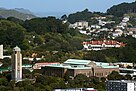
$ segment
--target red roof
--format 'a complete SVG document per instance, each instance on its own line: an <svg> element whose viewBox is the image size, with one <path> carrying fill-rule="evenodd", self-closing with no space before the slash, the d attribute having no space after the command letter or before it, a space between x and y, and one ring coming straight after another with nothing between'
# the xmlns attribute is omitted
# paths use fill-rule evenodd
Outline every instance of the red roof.
<svg viewBox="0 0 136 91"><path fill-rule="evenodd" d="M123 48L126 44L121 43L117 41L111 40L104 40L102 41L96 41L84 42L81 44L86 44L99 45L105 44L108 45L121 45Z"/></svg>
<svg viewBox="0 0 136 91"><path fill-rule="evenodd" d="M46 62L44 63L37 63L34 65L45 65L56 64L61 64L58 62Z"/></svg>

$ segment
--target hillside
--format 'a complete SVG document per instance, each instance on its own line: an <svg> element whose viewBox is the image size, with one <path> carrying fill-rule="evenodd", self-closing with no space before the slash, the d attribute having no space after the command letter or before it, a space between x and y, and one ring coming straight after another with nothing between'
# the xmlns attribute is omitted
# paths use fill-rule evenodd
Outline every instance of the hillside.
<svg viewBox="0 0 136 91"><path fill-rule="evenodd" d="M89 23L94 22L96 22L92 20L91 17L99 16L99 15L103 16L104 14L105 13L97 12L92 12L87 9L84 10L79 12L73 13L69 15L68 15L67 19L70 23L74 23L80 21L88 21ZM64 16L63 14L62 19Z"/></svg>
<svg viewBox="0 0 136 91"><path fill-rule="evenodd" d="M23 13L13 9L6 9L0 8L0 16L4 18L11 17L11 16L22 20L31 19L37 17L35 15Z"/></svg>
<svg viewBox="0 0 136 91"><path fill-rule="evenodd" d="M16 8L13 10L15 10L21 13L28 14L33 14L31 11L23 8Z"/></svg>
<svg viewBox="0 0 136 91"><path fill-rule="evenodd" d="M113 15L119 17L123 16L124 14L135 13L136 13L136 2L131 2L133 3L123 3L116 5L113 6L107 10L107 14Z"/></svg>

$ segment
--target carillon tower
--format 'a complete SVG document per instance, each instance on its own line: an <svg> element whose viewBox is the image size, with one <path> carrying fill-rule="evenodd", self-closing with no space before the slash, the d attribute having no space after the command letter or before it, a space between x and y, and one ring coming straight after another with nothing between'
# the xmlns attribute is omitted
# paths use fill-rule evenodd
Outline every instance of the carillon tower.
<svg viewBox="0 0 136 91"><path fill-rule="evenodd" d="M17 81L15 82L22 81L22 58L21 49L20 48L16 46L13 50L13 53L11 57L12 71L12 80Z"/></svg>

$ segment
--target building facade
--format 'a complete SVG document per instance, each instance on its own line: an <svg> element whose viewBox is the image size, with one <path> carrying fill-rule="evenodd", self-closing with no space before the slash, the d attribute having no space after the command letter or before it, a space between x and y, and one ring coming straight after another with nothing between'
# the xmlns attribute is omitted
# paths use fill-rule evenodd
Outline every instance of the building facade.
<svg viewBox="0 0 136 91"><path fill-rule="evenodd" d="M110 81L106 81L106 91L136 91L136 81L122 80L108 80Z"/></svg>
<svg viewBox="0 0 136 91"><path fill-rule="evenodd" d="M98 91L96 89L92 88L73 88L69 89L55 89L52 91Z"/></svg>
<svg viewBox="0 0 136 91"><path fill-rule="evenodd" d="M22 80L22 58L21 49L19 47L15 47L13 50L12 57L11 56L12 70L12 80L15 80L17 82Z"/></svg>
<svg viewBox="0 0 136 91"><path fill-rule="evenodd" d="M109 48L114 48L125 47L125 44L121 43L117 41L111 40L104 40L102 41L96 41L84 42L82 43L84 48L84 50L97 50L95 51L100 50L101 50Z"/></svg>
<svg viewBox="0 0 136 91"><path fill-rule="evenodd" d="M72 59L68 59L68 60L61 64L57 64L47 65L44 67L42 67L43 73L44 74L48 76L51 76L62 77L66 74L72 77L74 77L79 74L83 74L87 76L88 77L94 76L99 77L107 77L107 75L108 75L113 71L118 71L119 73L119 67L117 66L115 66L110 63L97 62L88 60L82 60Z"/></svg>

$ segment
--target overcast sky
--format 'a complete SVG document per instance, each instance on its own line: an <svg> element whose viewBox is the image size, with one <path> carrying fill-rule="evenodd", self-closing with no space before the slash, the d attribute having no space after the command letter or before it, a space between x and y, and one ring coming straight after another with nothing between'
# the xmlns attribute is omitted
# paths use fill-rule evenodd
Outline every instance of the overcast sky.
<svg viewBox="0 0 136 91"><path fill-rule="evenodd" d="M132 2L136 0L0 0L0 7L8 8L12 9L10 8L23 8L31 10L33 12L74 12L83 10L87 8L91 11L97 11L104 12L110 7L117 4L124 2Z"/></svg>

